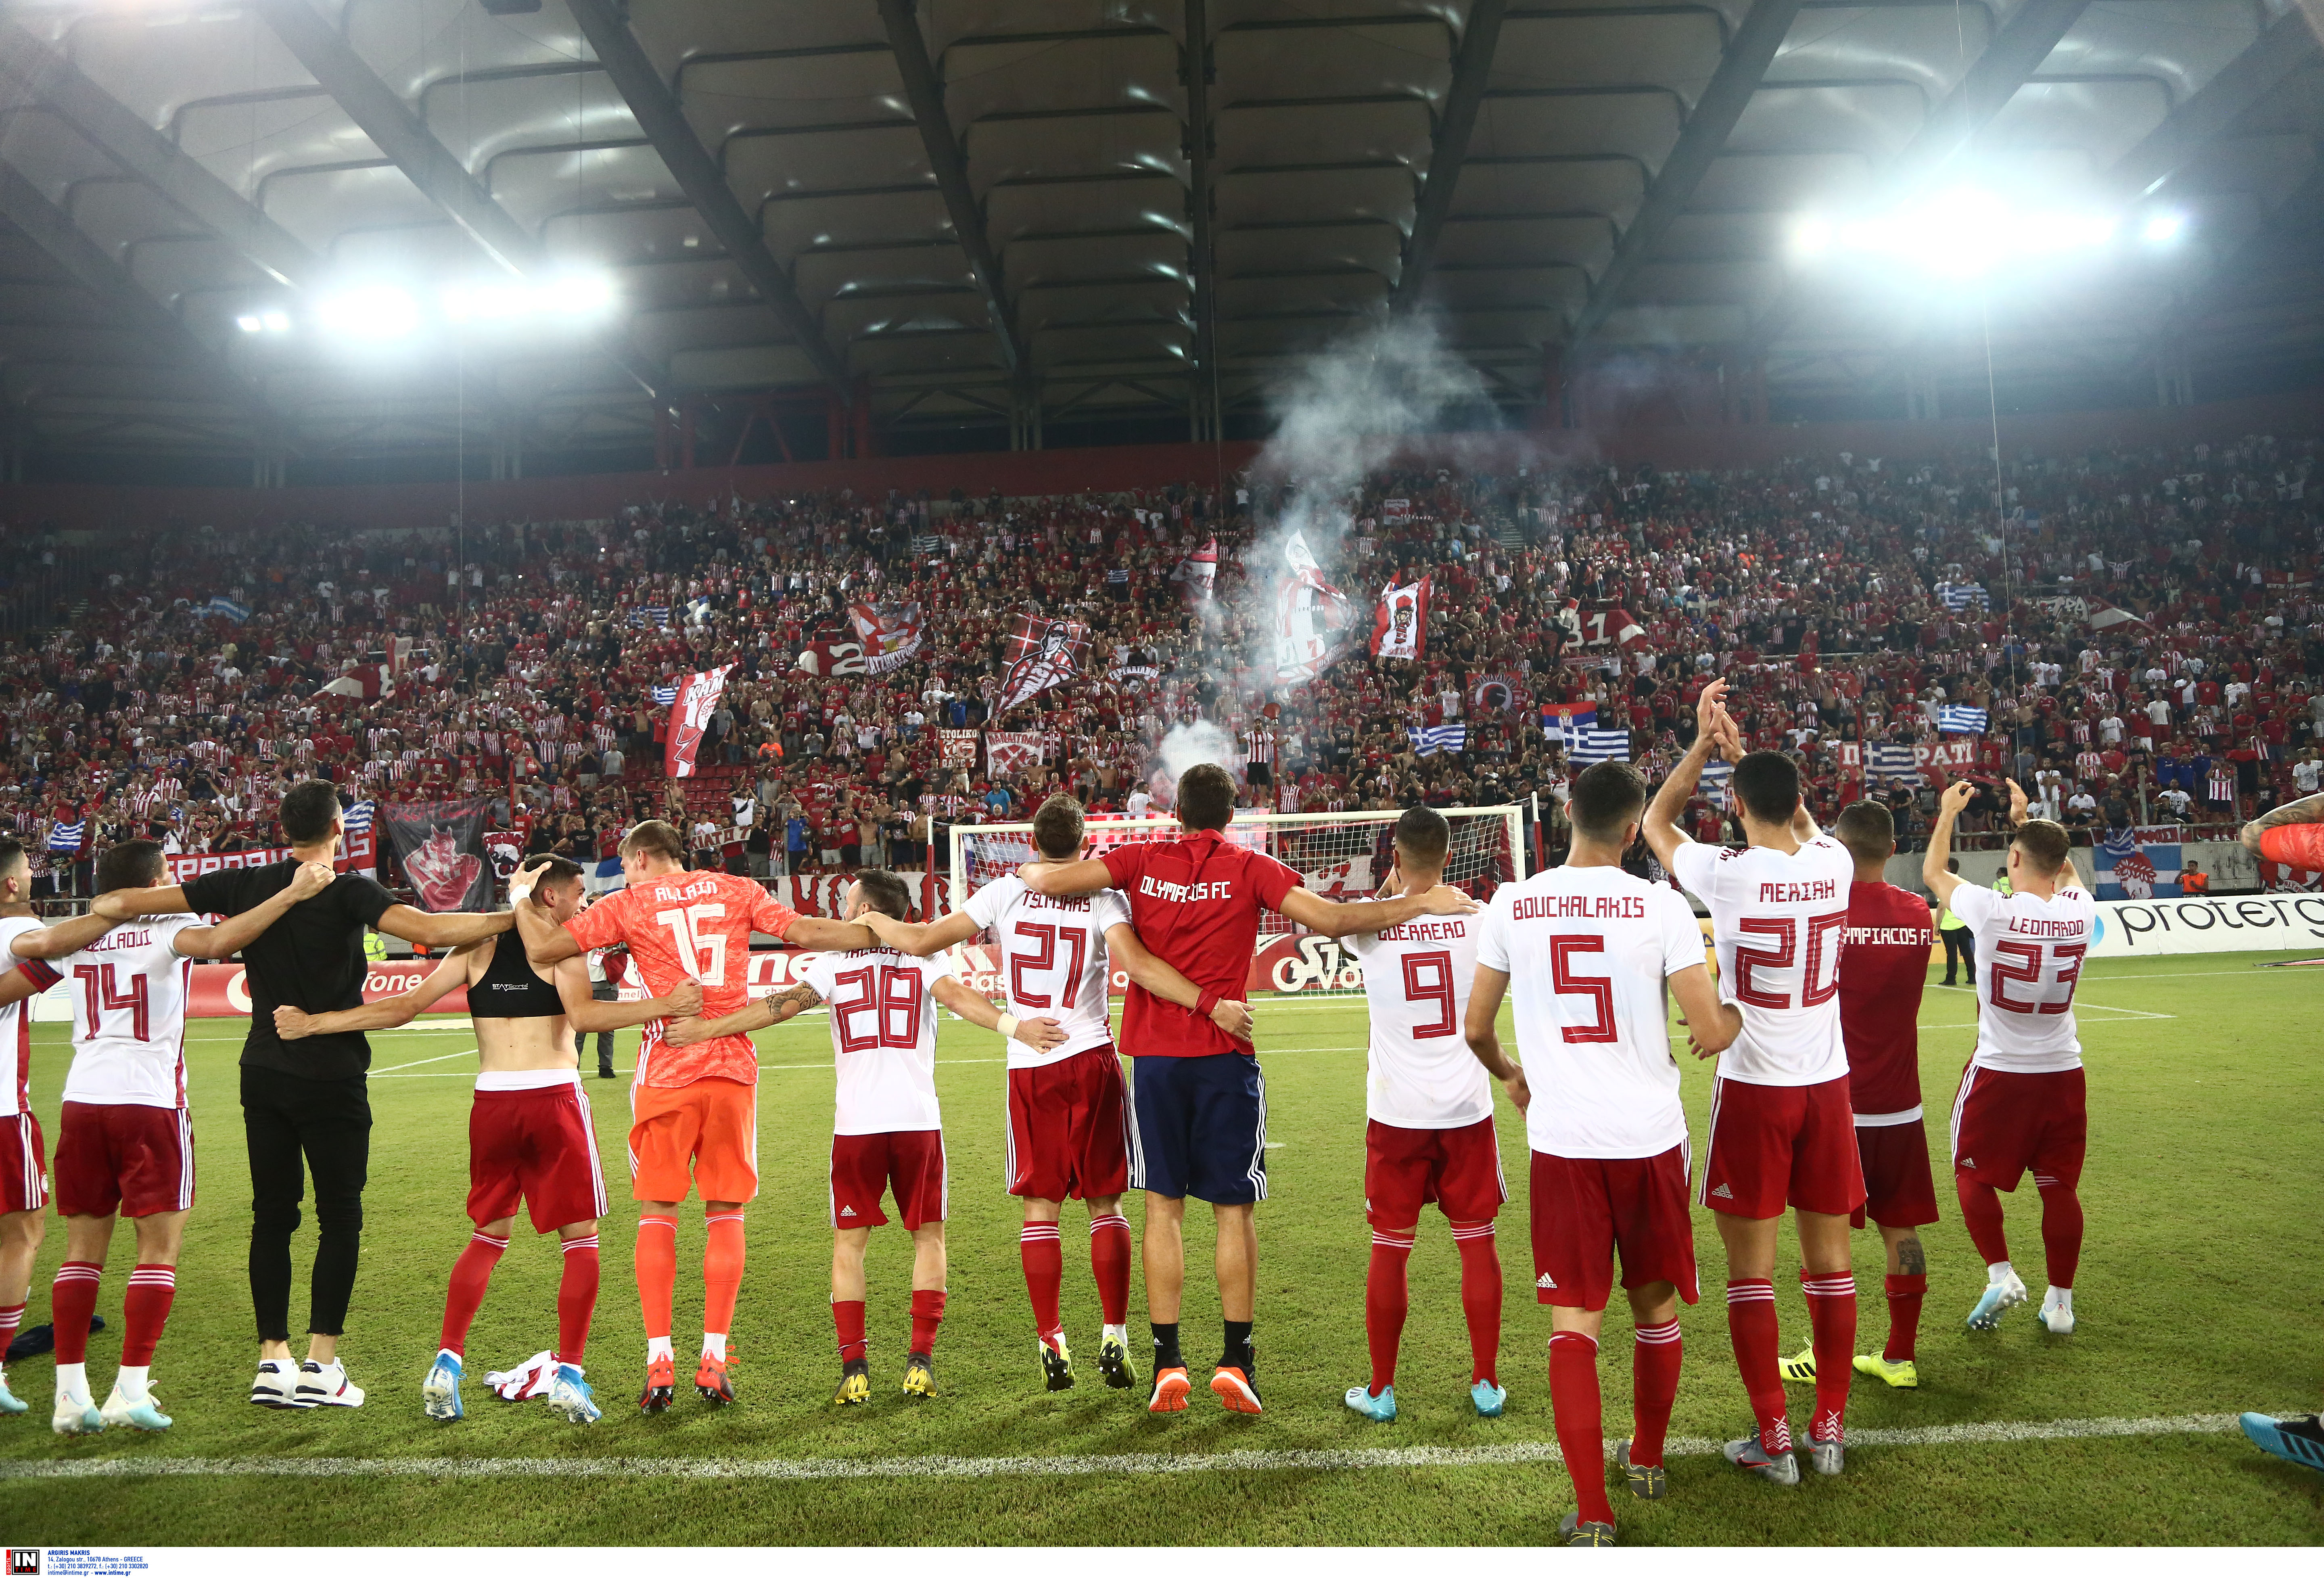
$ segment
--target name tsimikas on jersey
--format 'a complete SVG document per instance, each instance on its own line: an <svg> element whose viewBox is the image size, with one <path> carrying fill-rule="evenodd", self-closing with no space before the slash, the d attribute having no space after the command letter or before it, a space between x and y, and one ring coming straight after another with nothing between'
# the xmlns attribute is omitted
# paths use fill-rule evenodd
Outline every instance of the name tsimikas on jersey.
<svg viewBox="0 0 2324 1578"><path fill-rule="evenodd" d="M1087 914L1092 909L1091 898L1087 895L1052 896L1039 893L1028 888L1016 901L1024 908L1033 909L1050 909Z"/></svg>
<svg viewBox="0 0 2324 1578"><path fill-rule="evenodd" d="M1440 941L1464 938L1469 935L1465 922L1456 918L1411 921L1380 931L1378 935L1382 941Z"/></svg>
<svg viewBox="0 0 2324 1578"><path fill-rule="evenodd" d="M1557 895L1519 897L1513 901L1511 914L1513 920L1646 918L1645 900L1636 896L1614 896L1600 894L1561 894Z"/></svg>
<svg viewBox="0 0 2324 1578"><path fill-rule="evenodd" d="M1141 875L1139 891L1143 896L1160 899L1177 903L1190 903L1232 897L1233 885L1231 881L1184 883L1161 881L1150 875Z"/></svg>
<svg viewBox="0 0 2324 1578"><path fill-rule="evenodd" d="M1763 882L1758 886L1757 901L1761 903L1795 903L1831 900L1838 896L1837 884L1830 880L1818 880L1803 882Z"/></svg>

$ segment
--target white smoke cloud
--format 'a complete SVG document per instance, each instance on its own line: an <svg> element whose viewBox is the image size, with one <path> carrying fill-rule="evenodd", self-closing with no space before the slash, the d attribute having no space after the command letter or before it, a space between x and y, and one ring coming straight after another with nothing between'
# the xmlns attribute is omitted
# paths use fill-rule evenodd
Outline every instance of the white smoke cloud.
<svg viewBox="0 0 2324 1578"><path fill-rule="evenodd" d="M1167 795L1158 784L1154 789L1160 809L1173 807L1177 780L1186 770L1199 763L1211 761L1236 774L1240 757L1232 737L1219 725L1201 719L1172 727L1157 747L1157 758L1167 779Z"/></svg>

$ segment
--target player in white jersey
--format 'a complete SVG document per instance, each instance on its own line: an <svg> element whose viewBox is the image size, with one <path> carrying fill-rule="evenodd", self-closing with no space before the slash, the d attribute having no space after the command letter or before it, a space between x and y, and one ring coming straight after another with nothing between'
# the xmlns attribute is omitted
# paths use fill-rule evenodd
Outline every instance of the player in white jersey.
<svg viewBox="0 0 2324 1578"><path fill-rule="evenodd" d="M16 974L0 986L0 1357L22 1324L36 1257L44 1237L44 1209L49 1196L42 1131L30 1106L31 1011L25 1001L36 990L27 979ZM12 969L19 958L57 958L102 937L111 923L99 918L79 917L44 929L29 903L30 871L23 844L12 838L0 838L0 969ZM0 1370L0 1417L25 1413L30 1407L11 1393ZM25 950L21 955L12 951L20 942Z"/></svg>
<svg viewBox="0 0 2324 1578"><path fill-rule="evenodd" d="M301 865L282 891L215 927L184 914L138 917L55 960L28 959L18 970L36 990L69 980L74 1020L74 1059L65 1084L56 1158L57 1204L67 1227L67 1255L51 1287L57 1380L52 1425L58 1435L76 1435L109 1427L161 1430L172 1422L156 1407L150 1388L150 1364L171 1306L184 1225L195 1197L194 1152L186 1100L184 1032L192 960L225 958L251 943L297 903L329 887L337 876L329 862ZM138 1259L124 1297L124 1332L117 1380L102 1409L90 1399L85 1352L101 1274L118 1213L134 1221ZM158 843L138 839L109 848L97 862L97 893L165 886L168 868Z"/></svg>
<svg viewBox="0 0 2324 1578"><path fill-rule="evenodd" d="M835 1233L831 1298L844 1372L835 1402L860 1406L870 1398L863 1262L870 1230L887 1222L881 1197L892 1189L898 1215L914 1241L911 1340L902 1385L908 1398L934 1395L932 1350L945 1303L948 1181L934 1074L938 1006L1038 1052L1061 1046L1065 1033L1054 1017L1018 1020L957 980L947 960L913 957L882 946L811 955L799 973L802 983L715 1020L684 1020L670 1026L667 1038L678 1047L778 1024L816 1004L828 1003L836 1074L835 1134L830 1170L830 1209ZM899 920L908 913L909 895L902 879L886 871L865 871L848 891L844 921L859 921L873 911Z"/></svg>
<svg viewBox="0 0 2324 1578"><path fill-rule="evenodd" d="M1479 1063L1502 1079L1526 1118L1537 1301L1552 1308L1549 1373L1555 1426L1578 1501L1560 1529L1568 1546L1613 1545L1615 1519L1605 1491L1598 1343L1617 1254L1634 1322L1634 1434L1617 1452L1633 1496L1652 1500L1665 1494L1664 1447L1683 1355L1676 1303L1699 1297L1687 1192L1689 1157L1678 1067L1668 1041L1666 994L1675 996L1699 1046L1724 1048L1740 1028L1740 1015L1719 1000L1692 909L1674 890L1632 877L1619 868L1646 806L1645 780L1627 762L1593 765L1575 779L1567 809L1574 837L1565 863L1498 890L1484 917L1464 1035ZM1521 1068L1508 1060L1494 1026L1505 991L1513 991Z"/></svg>
<svg viewBox="0 0 2324 1578"><path fill-rule="evenodd" d="M980 888L961 909L926 925L899 921L870 910L862 920L884 943L908 955L926 956L986 935L1001 955L1000 975L1010 1013L1021 1020L1037 1013L1054 1014L1065 1035L1059 1045L1043 1051L1013 1038L1008 1042L1008 1189L1024 1199L1019 1255L1036 1323L1039 1359L1048 1390L1069 1389L1075 1381L1060 1315L1062 1250L1058 1223L1064 1199L1083 1199L1090 1213L1091 1260L1102 1306L1101 1370L1109 1388L1128 1389L1138 1384L1125 1342L1132 1242L1120 1201L1129 1181L1124 1083L1108 1019L1110 978L1116 966L1156 996L1190 1010L1199 1005L1200 989L1137 941L1126 897L1114 890L1060 897L1034 893L1013 873ZM1084 817L1076 799L1061 794L1046 801L1033 817L1033 841L1045 859L1063 863L1086 854ZM1222 997L1210 1017L1237 1039L1250 1040L1248 1005Z"/></svg>
<svg viewBox="0 0 2324 1578"><path fill-rule="evenodd" d="M1954 822L1975 787L1958 780L1944 790L1924 861L1923 876L1932 892L1967 923L1987 964L1979 994L1977 1044L1952 1109L1952 1145L1957 1190L1972 1242L1987 1263L1988 1284L1968 1319L1972 1330L1992 1330L2005 1310L2025 1299L2028 1292L2010 1263L1997 1190L2013 1193L2022 1174L2031 1169L2042 1204L2048 1289L2038 1317L2048 1331L2064 1336L2075 1328L2071 1290L2085 1226L2078 1193L2088 1133L2085 1081L2072 1001L2082 964L2097 929L2095 902L2070 863L2067 832L2057 822L2029 817L2023 787L2010 781L2011 819L2016 829L2006 856L2007 896L1964 881L1947 869Z"/></svg>
<svg viewBox="0 0 2324 1578"><path fill-rule="evenodd" d="M1865 1200L1842 1037L1838 978L1855 864L1847 848L1818 829L1801 798L1798 766L1778 752L1743 752L1739 733L1723 706L1725 681L1712 681L1699 698L1696 738L1648 807L1644 832L1658 860L1711 910L1723 1000L1740 1009L1742 1030L1720 1056L1698 1203L1714 1211L1727 1258L1729 1332L1758 1435L1727 1444L1729 1460L1780 1485L1798 1481L1779 1367L1773 1278L1780 1218L1787 1204L1795 1212L1817 1370L1817 1397L1808 1435L1812 1465L1825 1475L1842 1472L1845 1408L1854 1358L1856 1301L1849 1248L1850 1215ZM1730 782L1748 845L1729 850L1694 843L1679 824L1714 748L1736 763Z"/></svg>
<svg viewBox="0 0 2324 1578"><path fill-rule="evenodd" d="M1490 1080L1462 1038L1461 1029L1475 976L1479 916L1424 916L1379 931L1349 934L1348 945L1363 964L1369 1018L1365 1204L1372 1240L1364 1308L1371 1380L1345 1390L1345 1406L1379 1423L1396 1419L1395 1374L1408 1303L1406 1272L1422 1207L1434 1202L1447 1220L1461 1259L1462 1303L1471 1344L1471 1404L1482 1417L1499 1417L1507 1398L1497 1375L1503 1287L1493 1223L1506 1195L1494 1124ZM1451 839L1448 822L1434 810L1416 807L1396 824L1392 873L1380 890L1384 897L1423 894L1440 885Z"/></svg>

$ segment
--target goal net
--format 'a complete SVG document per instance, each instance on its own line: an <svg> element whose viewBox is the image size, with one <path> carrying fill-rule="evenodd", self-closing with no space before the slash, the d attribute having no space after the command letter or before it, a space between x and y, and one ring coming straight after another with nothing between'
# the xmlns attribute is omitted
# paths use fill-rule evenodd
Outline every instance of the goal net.
<svg viewBox="0 0 2324 1578"><path fill-rule="evenodd" d="M1391 870L1393 834L1399 812L1394 810L1301 814L1240 813L1225 833L1229 841L1277 858L1299 872L1305 889L1333 901L1371 899ZM1264 911L1250 983L1254 993L1351 994L1362 992L1361 966L1341 941L1307 933L1280 915ZM1446 881L1482 902L1502 883L1526 875L1518 806L1444 808L1452 834L1446 868ZM1029 823L954 825L950 831L950 906L957 910L978 890L1038 858ZM1185 834L1175 818L1130 818L1093 813L1087 823L1093 854L1131 843L1177 840ZM999 996L997 974L972 945L961 973L972 985ZM1125 978L1117 971L1113 990L1122 991Z"/></svg>

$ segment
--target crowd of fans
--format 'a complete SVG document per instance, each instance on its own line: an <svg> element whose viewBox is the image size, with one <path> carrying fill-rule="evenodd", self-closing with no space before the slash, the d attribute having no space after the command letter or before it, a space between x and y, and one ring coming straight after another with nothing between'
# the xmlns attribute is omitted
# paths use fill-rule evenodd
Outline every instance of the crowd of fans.
<svg viewBox="0 0 2324 1578"><path fill-rule="evenodd" d="M1145 812L1169 786L1156 768L1170 730L1207 723L1246 771L1251 803L1283 810L1524 803L1554 848L1570 764L1541 707L1589 703L1651 777L1691 739L1695 695L1719 675L1751 744L1797 753L1820 820L1866 792L1889 797L1908 841L1923 829L1944 773L2019 780L2040 807L2088 835L2145 822L2232 823L2316 786L2324 703L2315 439L2255 438L2183 448L1896 463L1844 453L1720 474L1637 467L1378 475L1345 497L1346 531L1306 534L1355 615L1346 655L1311 683L1277 684L1273 659L1284 488L1250 478L1136 494L1029 498L833 495L626 511L614 520L382 533L287 527L153 531L116 545L88 603L42 635L0 647L0 822L32 848L51 891L86 891L93 856L117 839L152 835L185 852L270 847L283 789L307 775L335 780L347 802L490 798L531 845L595 862L644 816L678 820L702 859L767 877L835 865L918 866L950 822L1018 819L1060 789L1100 810ZM1082 676L995 716L1019 614L1086 624ZM847 608L919 606L921 645L886 673L802 671L802 649L853 640ZM661 775L670 709L654 696L692 671L734 664L688 780ZM1416 661L1369 657L1372 601L1390 577L1431 579L1425 655ZM1966 741L1912 782L1866 774L1873 747ZM1180 565L1214 540L1219 570L1208 599ZM1983 733L1941 736L1940 708L1982 708ZM1037 738L1001 772L983 745L992 733ZM1732 833L1708 798L1696 806L1699 837Z"/></svg>

